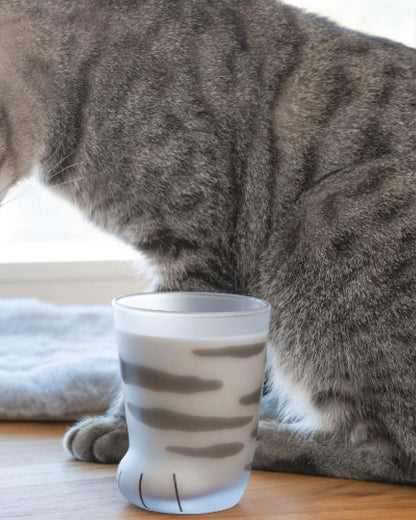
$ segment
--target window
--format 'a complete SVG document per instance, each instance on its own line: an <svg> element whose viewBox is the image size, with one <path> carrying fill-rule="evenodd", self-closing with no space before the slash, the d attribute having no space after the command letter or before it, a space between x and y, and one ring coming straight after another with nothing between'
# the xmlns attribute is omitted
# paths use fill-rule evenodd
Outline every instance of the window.
<svg viewBox="0 0 416 520"><path fill-rule="evenodd" d="M144 291L152 289L152 276L141 255L120 241L100 231L84 220L80 213L68 203L42 186L34 178L20 184L11 191L0 211L0 297L35 297L58 303L81 303L85 304L108 303L119 294Z"/></svg>
<svg viewBox="0 0 416 520"><path fill-rule="evenodd" d="M344 26L357 30L398 41L410 46L416 47L416 2L411 0L296 0L289 0L285 2L330 18Z"/></svg>
<svg viewBox="0 0 416 520"><path fill-rule="evenodd" d="M125 260L138 258L137 252L117 239L99 230L84 219L78 210L65 200L37 182L36 175L21 183L10 191L0 211L0 262L5 262L80 261L103 260Z"/></svg>

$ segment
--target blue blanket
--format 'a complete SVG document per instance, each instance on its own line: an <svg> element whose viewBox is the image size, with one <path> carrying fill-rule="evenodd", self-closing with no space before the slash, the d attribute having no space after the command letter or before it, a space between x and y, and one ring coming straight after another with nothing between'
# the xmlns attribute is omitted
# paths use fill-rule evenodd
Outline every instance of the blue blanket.
<svg viewBox="0 0 416 520"><path fill-rule="evenodd" d="M0 299L0 419L19 420L67 420L105 411L120 389L120 378L111 306L60 306L31 299Z"/></svg>

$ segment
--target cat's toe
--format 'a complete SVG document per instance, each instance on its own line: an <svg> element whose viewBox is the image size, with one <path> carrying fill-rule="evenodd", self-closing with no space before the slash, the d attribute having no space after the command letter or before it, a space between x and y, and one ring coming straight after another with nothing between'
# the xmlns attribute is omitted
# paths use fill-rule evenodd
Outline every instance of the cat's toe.
<svg viewBox="0 0 416 520"><path fill-rule="evenodd" d="M76 424L66 432L63 441L65 449L77 459L88 462L114 463L118 463L127 451L128 447L128 435L125 420L116 419L104 416L85 418Z"/></svg>
<svg viewBox="0 0 416 520"><path fill-rule="evenodd" d="M93 447L93 454L97 461L105 463L118 463L125 454L128 448L128 436L126 428L122 429L115 429L110 431L98 438L96 440Z"/></svg>

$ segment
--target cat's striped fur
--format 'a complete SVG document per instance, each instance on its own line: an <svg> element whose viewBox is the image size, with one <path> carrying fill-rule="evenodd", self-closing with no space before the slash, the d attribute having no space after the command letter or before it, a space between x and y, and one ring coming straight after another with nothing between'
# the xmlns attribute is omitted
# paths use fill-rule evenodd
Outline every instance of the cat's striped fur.
<svg viewBox="0 0 416 520"><path fill-rule="evenodd" d="M203 290L257 295L270 301L273 307L268 358L271 391L261 428L255 467L393 482L416 482L416 234L416 50L389 41L352 32L274 0L105 0L0 0L0 82L1 108L0 149L3 153L0 183L6 187L37 159L42 165L44 182L76 203L91 220L145 252L157 271L161 290ZM125 451L127 442L122 406L117 406L104 417L86 419L67 433L66 445L76 457L86 460L117 461Z"/></svg>

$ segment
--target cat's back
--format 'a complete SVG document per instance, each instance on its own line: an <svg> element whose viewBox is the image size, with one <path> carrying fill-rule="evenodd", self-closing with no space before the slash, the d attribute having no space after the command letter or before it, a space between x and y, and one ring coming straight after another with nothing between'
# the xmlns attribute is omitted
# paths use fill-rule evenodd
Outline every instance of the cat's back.
<svg viewBox="0 0 416 520"><path fill-rule="evenodd" d="M302 172L302 183L307 187L329 172L353 163L359 163L388 153L413 149L416 145L416 50L392 41L340 28L328 21L302 12L296 12L299 28L299 43L296 49L296 65L281 83L279 96L276 101L274 124L279 136L278 144L283 170L292 172L296 169Z"/></svg>

